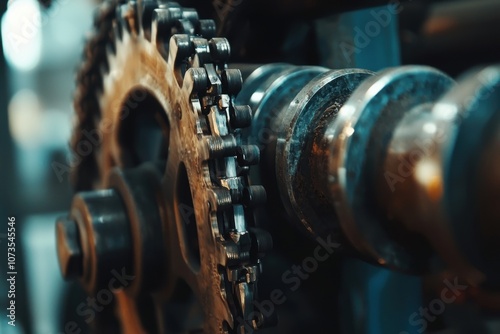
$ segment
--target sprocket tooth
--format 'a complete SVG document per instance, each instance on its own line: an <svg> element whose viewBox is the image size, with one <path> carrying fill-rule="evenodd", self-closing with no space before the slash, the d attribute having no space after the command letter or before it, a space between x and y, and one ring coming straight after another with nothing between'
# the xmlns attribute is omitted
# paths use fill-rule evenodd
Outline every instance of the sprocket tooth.
<svg viewBox="0 0 500 334"><path fill-rule="evenodd" d="M135 1L134 1L121 5L117 8L116 17L116 21L121 29L122 31L126 32L131 35L137 35L139 31L138 20L136 13L136 9L137 5Z"/></svg>
<svg viewBox="0 0 500 334"><path fill-rule="evenodd" d="M138 3L136 0L132 0L127 2L131 12L130 21L131 19L131 26L134 30L134 32L137 36L139 34L141 27L140 22L141 24L141 19L139 16L139 12Z"/></svg>
<svg viewBox="0 0 500 334"><path fill-rule="evenodd" d="M184 75L182 66L186 59L193 53L192 46L189 36L185 34L178 34L171 36L169 44L169 51L168 62L174 69L175 74L178 84L182 87L183 83L183 79Z"/></svg>
<svg viewBox="0 0 500 334"><path fill-rule="evenodd" d="M106 62L101 65L99 69L99 77L103 77L109 72L110 68L110 67L108 62ZM103 88L103 84L101 80L100 82L102 83L98 86L96 86L97 90L96 90L98 94L102 93ZM110 52L109 50L108 52Z"/></svg>
<svg viewBox="0 0 500 334"><path fill-rule="evenodd" d="M168 51L169 43L171 35L171 31L177 20L182 19L182 12L179 6L177 5L174 6L170 3L160 5L159 8L154 9L152 17L151 32L151 40L157 47L157 48L166 60L168 56Z"/></svg>
<svg viewBox="0 0 500 334"><path fill-rule="evenodd" d="M150 41L151 41L151 31L154 11L158 8L158 2L155 0L143 0L142 5L140 9L141 25L142 30L146 39Z"/></svg>
<svg viewBox="0 0 500 334"><path fill-rule="evenodd" d="M116 55L117 49L117 48L115 40L111 40L106 46L106 54L108 59L112 56Z"/></svg>
<svg viewBox="0 0 500 334"><path fill-rule="evenodd" d="M115 9L115 5L109 2L104 2L104 4L96 9L94 12L93 20L93 24L94 28L98 30L102 28L104 22L109 22L112 17L114 14Z"/></svg>
<svg viewBox="0 0 500 334"><path fill-rule="evenodd" d="M116 54L117 48L117 33L114 29L115 25L113 25L113 29L110 29L110 30L107 36L108 38L107 44L106 47L106 51L111 51L111 54L114 55Z"/></svg>

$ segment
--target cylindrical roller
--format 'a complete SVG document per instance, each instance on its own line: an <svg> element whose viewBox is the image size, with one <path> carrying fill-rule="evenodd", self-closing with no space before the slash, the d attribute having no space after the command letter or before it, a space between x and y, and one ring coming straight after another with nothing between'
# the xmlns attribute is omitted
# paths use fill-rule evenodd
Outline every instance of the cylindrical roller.
<svg viewBox="0 0 500 334"><path fill-rule="evenodd" d="M282 200L289 214L294 217L311 233L314 238L338 232L338 221L336 211L328 195L327 180L328 140L325 136L326 126L334 120L344 102L365 79L372 75L370 71L355 69L333 70L319 75L306 84L282 111L275 124L277 131L275 162L275 168L278 186Z"/></svg>
<svg viewBox="0 0 500 334"><path fill-rule="evenodd" d="M327 68L306 66L299 67L286 64L274 64L260 67L251 74L244 84L237 101L242 104L249 104L254 112L253 122L251 128L246 130L244 140L260 149L260 173L253 175L257 183L263 183L268 193L269 205L287 211L290 218L300 223L290 205L290 201L282 195L278 188L276 159L277 153L276 148L279 138L279 134L283 132L284 120L291 104L298 93L310 82L319 75L328 71Z"/></svg>
<svg viewBox="0 0 500 334"><path fill-rule="evenodd" d="M496 148L498 135L500 97L499 92L500 77L498 67L491 67L471 74L463 78L433 105L425 105L409 112L396 126L386 153L384 163L378 173L377 197L383 213L392 224L400 226L399 230L415 240L415 234L423 236L453 271L475 286L487 278L498 282L500 249L496 246L499 235L496 210L500 203L496 199L500 189L500 184L495 176L495 167L498 155Z"/></svg>
<svg viewBox="0 0 500 334"><path fill-rule="evenodd" d="M447 125L442 147L441 154L443 185L443 208L458 246L467 259L484 274L488 280L500 282L500 210L500 175L498 166L500 165L500 66L496 65L470 72L459 81L459 85L444 96L433 109L433 115Z"/></svg>
<svg viewBox="0 0 500 334"><path fill-rule="evenodd" d="M249 104L253 111L255 109L255 105L257 105L260 101L264 95L264 92L267 86L263 85L266 80L274 74L279 72L286 68L293 67L289 64L282 64L278 63L276 64L272 64L261 66L255 69L253 69L251 74L245 79L244 86L236 98L237 104Z"/></svg>
<svg viewBox="0 0 500 334"><path fill-rule="evenodd" d="M81 250L82 270L79 276L83 286L89 293L94 293L103 288L107 288L116 273L120 274L123 269L128 275L133 273L132 254L132 240L129 222L122 199L114 189L78 193L73 200L70 216L76 223L79 233L72 233L78 240ZM64 248L58 242L58 254L64 253ZM60 234L60 226L58 226L58 234Z"/></svg>
<svg viewBox="0 0 500 334"><path fill-rule="evenodd" d="M419 66L409 66L389 69L381 72L363 82L341 108L337 117L327 129L326 135L331 141L329 159L329 186L343 231L351 243L358 250L376 260L379 264L409 272L419 272L425 269L431 252L424 239L407 233L413 228L405 226L382 210L379 203L386 200L380 196L388 192L387 196L394 195L394 190L386 180L387 175L391 176L391 169L387 169L386 153L401 141L391 139L398 134L397 125L415 112L422 112L429 107L454 85L453 80L444 74L432 68ZM413 177L410 171L406 177ZM407 186L411 181L405 181Z"/></svg>
<svg viewBox="0 0 500 334"><path fill-rule="evenodd" d="M343 231L354 246L361 252L368 255L381 264L406 271L421 271L426 269L429 256L435 252L446 262L449 268L474 285L480 284L486 276L495 281L498 277L498 253L493 239L498 240L498 229L494 223L495 195L500 187L495 186L494 165L499 119L498 106L500 106L498 94L499 79L498 68L490 68L464 79L456 86L450 78L433 69L413 66L387 70L365 81L344 105L328 131L332 140L330 150L330 190L336 205Z"/></svg>
<svg viewBox="0 0 500 334"><path fill-rule="evenodd" d="M160 289L166 283L167 253L163 235L163 226L161 216L161 197L159 193L159 173L156 165L148 162L136 168L125 171L116 168L109 176L108 185L110 189L77 193L74 197L69 218L59 219L57 224L58 254L63 275L68 278L75 277L80 279L85 289L90 293L94 293L100 289L105 288L120 275L134 278L126 282L127 292L133 294ZM119 288L118 283L112 288Z"/></svg>

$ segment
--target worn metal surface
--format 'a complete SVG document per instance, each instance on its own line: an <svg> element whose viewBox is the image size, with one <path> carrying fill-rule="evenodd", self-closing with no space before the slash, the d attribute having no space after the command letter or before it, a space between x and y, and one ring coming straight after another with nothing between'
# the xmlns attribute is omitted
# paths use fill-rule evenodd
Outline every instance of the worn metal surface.
<svg viewBox="0 0 500 334"><path fill-rule="evenodd" d="M481 247L463 246L460 250L455 243L453 232L467 217L466 208L471 208L475 196L483 196L483 204L488 195L478 195L474 189L483 180L472 173L478 168L481 149L493 152L497 126L494 117L497 104L495 92L497 84L494 67L463 81L456 87L452 79L433 68L421 66L406 66L388 69L375 74L361 70L341 70L326 72L320 68L294 67L279 64L273 70L270 64L252 74L243 89L243 95L256 109L255 119L248 140L254 140L263 150L259 179L280 199L275 204L287 211L289 220L298 222L311 237L334 234L341 243L344 236L357 251L380 265L409 273L422 273L427 271L434 254L438 254L451 269L476 285L485 277L463 256L464 248L475 248L476 258ZM473 129L483 129L469 139L475 142L466 144L455 133L471 133ZM494 193L495 178L491 175L483 186L489 194ZM454 115L440 116L444 112L432 111L435 104L437 108L452 110ZM480 211L468 212L469 227ZM497 235L491 222L481 228ZM491 243L488 247L490 262L493 258ZM490 268L489 279L496 279ZM488 153L486 160L491 161L493 154ZM463 142L458 150L456 139ZM445 182L448 175L458 175ZM472 196L466 200L465 194Z"/></svg>
<svg viewBox="0 0 500 334"><path fill-rule="evenodd" d="M452 80L436 70L423 67L402 67L380 72L375 76L366 80L344 105L338 115L327 131L327 135L332 139L329 164L330 188L339 211L340 219L343 229L352 243L361 251L370 254L381 264L409 271L423 270L428 254L422 253L423 258L419 260L412 258L403 245L394 244L384 226L386 218L378 218L374 204L378 193L373 190L374 174L383 156L395 126L406 112L417 106L437 100L452 84Z"/></svg>

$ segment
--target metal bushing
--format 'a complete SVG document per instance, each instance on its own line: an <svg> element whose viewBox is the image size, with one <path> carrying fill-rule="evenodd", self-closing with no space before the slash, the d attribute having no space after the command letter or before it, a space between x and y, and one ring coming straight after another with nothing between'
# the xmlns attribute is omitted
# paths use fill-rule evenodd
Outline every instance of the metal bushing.
<svg viewBox="0 0 500 334"><path fill-rule="evenodd" d="M108 286L116 273L121 273L123 269L128 275L133 272L132 260L133 256L130 230L130 226L122 200L114 189L78 193L74 198L69 218L62 218L58 220L56 229L57 237L57 247L60 266L65 279L78 278L87 292L92 293Z"/></svg>
<svg viewBox="0 0 500 334"><path fill-rule="evenodd" d="M133 169L123 171L117 168L109 176L108 185L111 189L77 193L74 197L70 217L58 219L56 230L58 243L58 253L61 270L65 279L79 278L85 289L91 294L108 286L113 278L123 272L134 277L127 285L127 292L134 296L142 292L155 290L165 283L165 272L167 267L166 246L163 238L164 232L161 217L160 178L157 165L147 163Z"/></svg>

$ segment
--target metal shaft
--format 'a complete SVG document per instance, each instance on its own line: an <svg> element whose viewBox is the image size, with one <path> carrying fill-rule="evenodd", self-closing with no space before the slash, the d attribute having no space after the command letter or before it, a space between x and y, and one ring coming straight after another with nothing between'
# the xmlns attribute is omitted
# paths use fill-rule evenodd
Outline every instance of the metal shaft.
<svg viewBox="0 0 500 334"><path fill-rule="evenodd" d="M498 67L490 67L469 75L456 83L446 75L430 67L412 66L389 69L376 74L360 70L316 71L283 65L268 66L254 72L243 86L242 95L257 111L249 141L256 141L263 151L260 175L267 189L280 189L276 196L288 216L314 237L333 233L346 240L361 254L384 266L408 272L422 272L428 269L430 259L436 252L456 272L473 284L478 284L486 278L498 279L497 250L490 233L498 237L498 229L494 221L498 204L496 195L500 190L497 173L491 171L498 158L498 117L500 71ZM294 83L308 82L297 92L290 83L293 78ZM267 142L260 135L264 130L267 135ZM314 78L307 77L305 73L316 74Z"/></svg>

